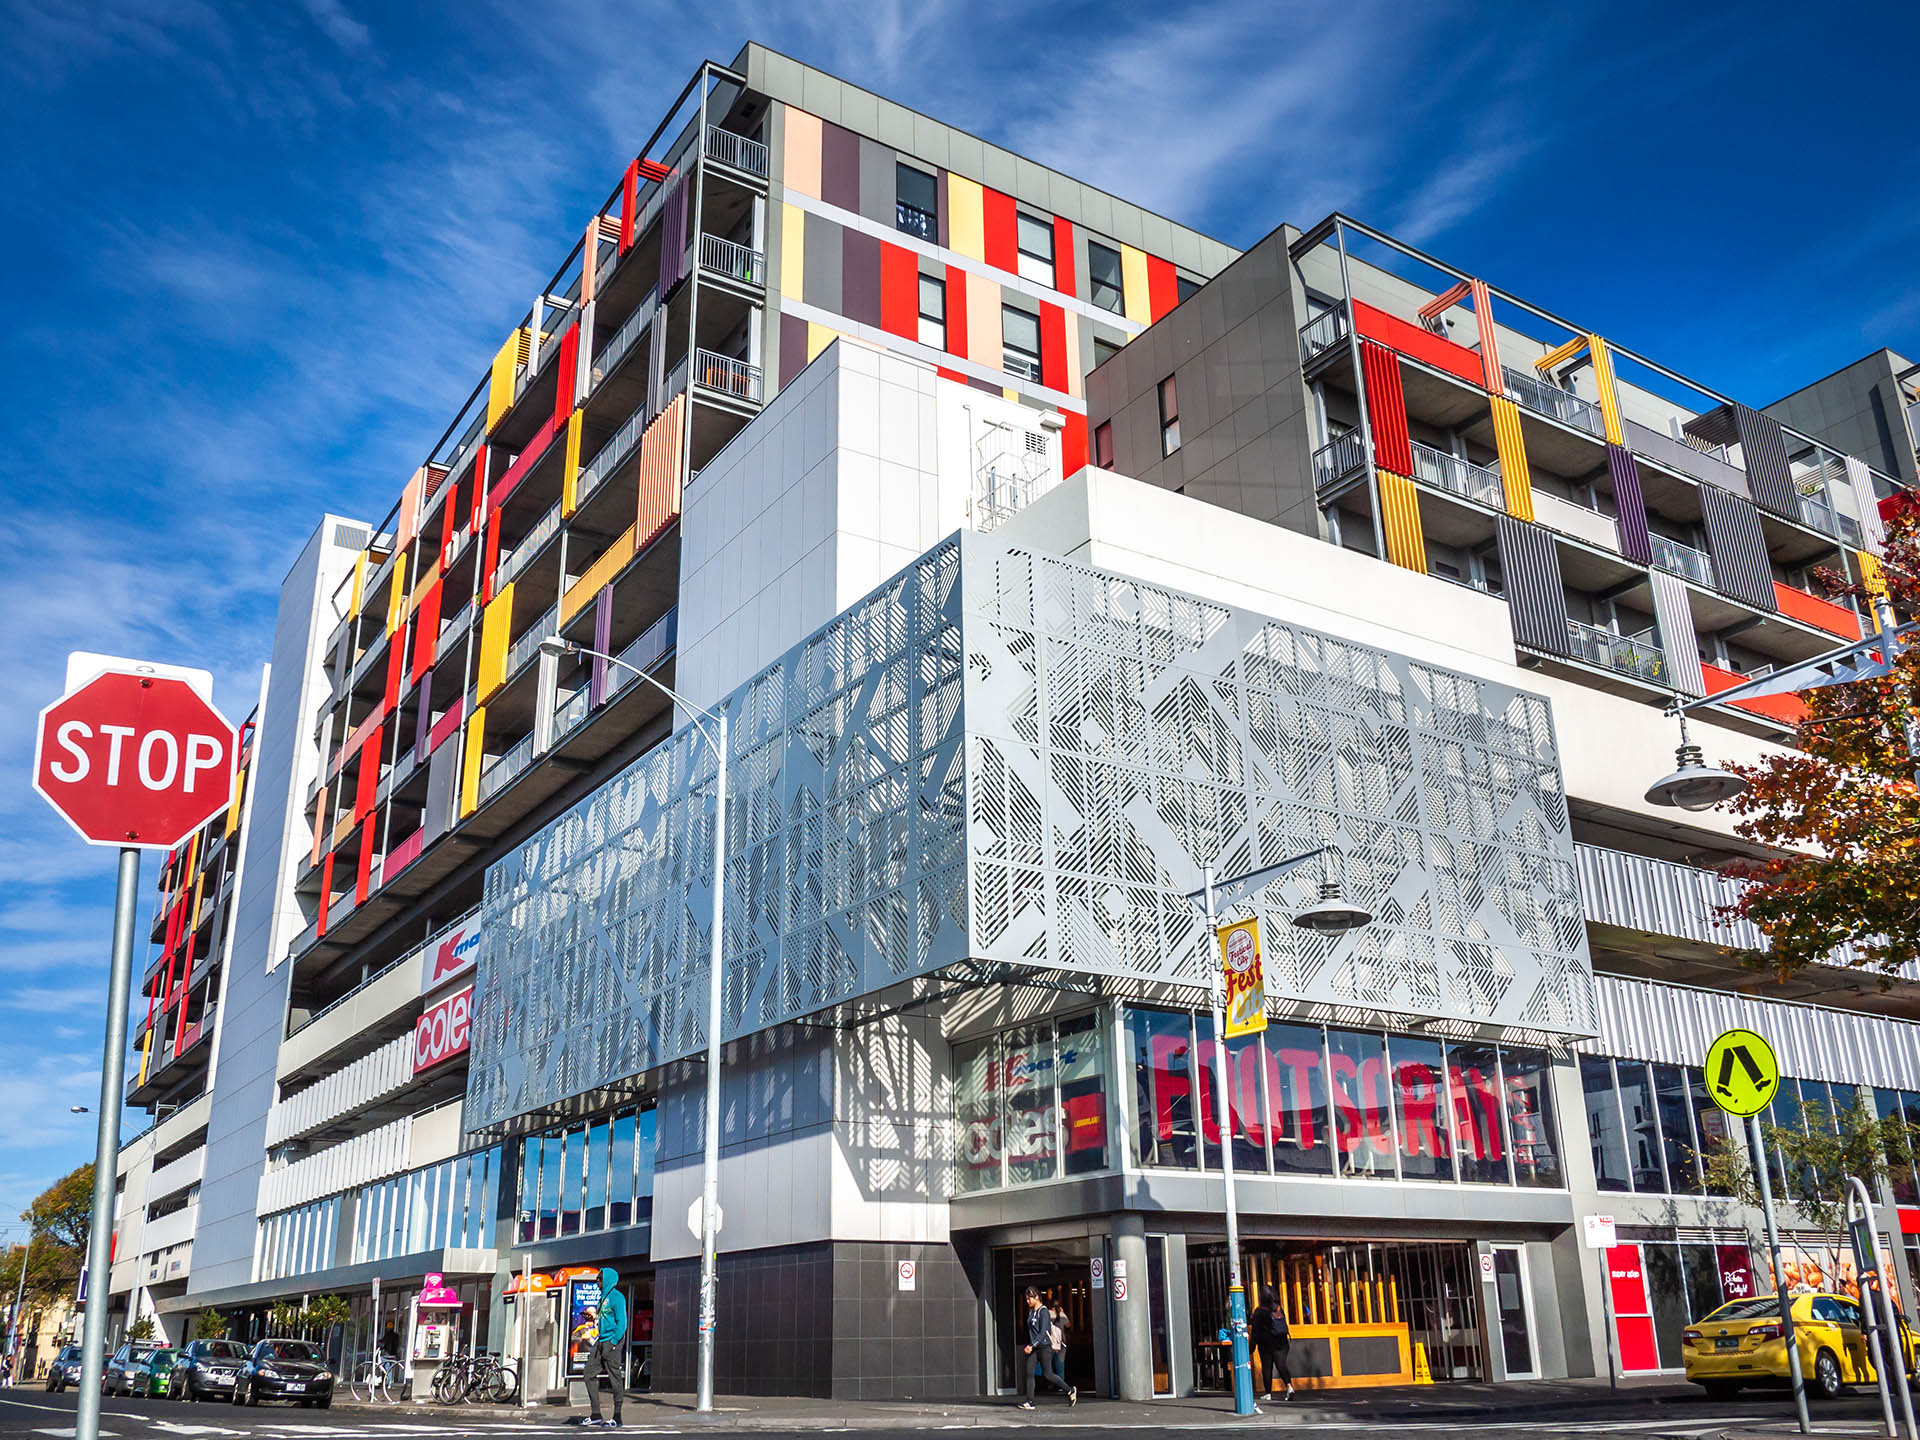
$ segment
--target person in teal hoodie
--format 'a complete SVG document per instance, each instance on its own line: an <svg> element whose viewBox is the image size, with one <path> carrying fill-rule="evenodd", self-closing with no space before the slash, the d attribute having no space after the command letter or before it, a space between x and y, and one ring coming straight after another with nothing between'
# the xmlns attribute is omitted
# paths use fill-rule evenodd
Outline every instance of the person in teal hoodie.
<svg viewBox="0 0 1920 1440"><path fill-rule="evenodd" d="M584 1425L605 1428L621 1428L626 1375L622 1355L628 1327L626 1302L618 1287L620 1278L614 1268L604 1267L600 1270L601 1296L598 1309L596 1339L585 1363L585 1380L591 1413ZM612 1389L612 1419L603 1419L600 1412L599 1379L604 1372Z"/></svg>

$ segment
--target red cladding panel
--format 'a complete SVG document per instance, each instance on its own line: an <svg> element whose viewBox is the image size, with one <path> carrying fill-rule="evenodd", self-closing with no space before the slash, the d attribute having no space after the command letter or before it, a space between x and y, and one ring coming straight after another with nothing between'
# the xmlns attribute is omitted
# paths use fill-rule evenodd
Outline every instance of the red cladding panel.
<svg viewBox="0 0 1920 1440"><path fill-rule="evenodd" d="M1788 725L1797 724L1806 717L1805 704L1797 694L1788 693L1731 700L1727 703ZM1749 677L1702 662L1702 672L1705 689L1710 696L1748 682Z"/></svg>
<svg viewBox="0 0 1920 1440"><path fill-rule="evenodd" d="M1069 389L1069 381L1066 353L1066 316L1062 307L1048 302L1040 302L1041 383L1048 388L1063 392Z"/></svg>
<svg viewBox="0 0 1920 1440"><path fill-rule="evenodd" d="M354 806L355 821L364 819L374 808L378 785L384 726L376 726L361 746Z"/></svg>
<svg viewBox="0 0 1920 1440"><path fill-rule="evenodd" d="M456 486L447 496L444 508L440 554L442 563L457 533L458 518L458 487Z"/></svg>
<svg viewBox="0 0 1920 1440"><path fill-rule="evenodd" d="M1003 270L1017 273L1018 263L1016 206L1013 198L992 189L983 187L983 221L985 258L987 263Z"/></svg>
<svg viewBox="0 0 1920 1440"><path fill-rule="evenodd" d="M880 317L882 329L908 339L918 339L918 262L914 253L900 246L882 242L881 246L880 269Z"/></svg>
<svg viewBox="0 0 1920 1440"><path fill-rule="evenodd" d="M398 703L402 679L405 672L404 659L405 651L403 643L405 631L403 630L394 636L389 651L382 710L390 714Z"/></svg>
<svg viewBox="0 0 1920 1440"><path fill-rule="evenodd" d="M443 582L436 580L423 598L417 614L410 683L417 684L435 662L443 594Z"/></svg>
<svg viewBox="0 0 1920 1440"><path fill-rule="evenodd" d="M1077 295L1075 254L1072 222L1057 216L1054 221L1054 243L1055 289L1068 295Z"/></svg>
<svg viewBox="0 0 1920 1440"><path fill-rule="evenodd" d="M498 558L500 527L500 515L496 508L488 520L482 576L482 605L490 603L494 595L493 584Z"/></svg>
<svg viewBox="0 0 1920 1440"><path fill-rule="evenodd" d="M1859 617L1851 610L1776 581L1774 587L1778 609L1781 614L1849 640L1861 638Z"/></svg>
<svg viewBox="0 0 1920 1440"><path fill-rule="evenodd" d="M564 415L546 422L519 454L494 487L489 497L489 503L496 511L539 461L551 444L556 435L563 433L567 421Z"/></svg>
<svg viewBox="0 0 1920 1440"><path fill-rule="evenodd" d="M1088 464L1088 424L1086 416L1062 409L1060 413L1064 422L1062 433L1062 476L1068 479Z"/></svg>
<svg viewBox="0 0 1920 1440"><path fill-rule="evenodd" d="M1149 255L1146 259L1148 278L1149 303L1151 319L1157 321L1178 305L1178 289L1177 276L1174 266L1168 261Z"/></svg>
<svg viewBox="0 0 1920 1440"><path fill-rule="evenodd" d="M632 246L634 233L639 161L631 161L623 178L618 252L622 255Z"/></svg>
<svg viewBox="0 0 1920 1440"><path fill-rule="evenodd" d="M323 938L326 934L335 858L334 853L330 851L325 857L322 863L322 883L319 896L316 927L316 935Z"/></svg>
<svg viewBox="0 0 1920 1440"><path fill-rule="evenodd" d="M1356 301L1353 306L1357 330L1362 337L1374 340L1409 357L1454 375L1471 385L1482 386L1484 379L1481 357L1475 352L1367 304Z"/></svg>
<svg viewBox="0 0 1920 1440"><path fill-rule="evenodd" d="M1659 1363L1652 1319L1646 1316L1617 1318L1616 1323L1622 1372L1649 1371L1659 1369Z"/></svg>
<svg viewBox="0 0 1920 1440"><path fill-rule="evenodd" d="M1413 468L1408 424L1397 355L1374 341L1362 341L1361 347L1367 406L1377 465L1400 476L1412 476Z"/></svg>
<svg viewBox="0 0 1920 1440"><path fill-rule="evenodd" d="M967 272L959 267L949 266L946 273L945 296L947 351L953 356L968 358L967 309Z"/></svg>
<svg viewBox="0 0 1920 1440"><path fill-rule="evenodd" d="M556 431L565 425L573 410L575 392L580 328L577 322L562 337L556 372L556 389L553 426Z"/></svg>

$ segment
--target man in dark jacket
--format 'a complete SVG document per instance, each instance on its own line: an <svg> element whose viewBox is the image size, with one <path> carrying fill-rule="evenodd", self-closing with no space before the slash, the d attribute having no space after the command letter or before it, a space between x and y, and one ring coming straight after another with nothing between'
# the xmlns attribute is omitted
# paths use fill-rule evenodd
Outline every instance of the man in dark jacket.
<svg viewBox="0 0 1920 1440"><path fill-rule="evenodd" d="M1064 1393L1070 1407L1077 1404L1077 1388L1068 1385L1061 1374L1059 1348L1054 1341L1056 1328L1052 1312L1042 1303L1037 1288L1029 1287L1025 1292L1026 1314L1026 1341L1016 1367L1021 1371L1022 1409L1034 1410L1035 1374Z"/></svg>
<svg viewBox="0 0 1920 1440"><path fill-rule="evenodd" d="M622 1350L628 1326L626 1301L618 1288L619 1276L611 1267L603 1267L600 1272L601 1289L595 1342L586 1359L585 1380L591 1413L584 1425L606 1428L621 1428L625 1378ZM612 1388L612 1419L603 1421L600 1413L599 1379L604 1373Z"/></svg>
<svg viewBox="0 0 1920 1440"><path fill-rule="evenodd" d="M1260 1355L1270 1399L1289 1399L1293 1392L1289 1363L1290 1327L1283 1311L1268 1294L1254 1311L1250 1323L1250 1339ZM1275 1395L1276 1386L1285 1383L1284 1394Z"/></svg>

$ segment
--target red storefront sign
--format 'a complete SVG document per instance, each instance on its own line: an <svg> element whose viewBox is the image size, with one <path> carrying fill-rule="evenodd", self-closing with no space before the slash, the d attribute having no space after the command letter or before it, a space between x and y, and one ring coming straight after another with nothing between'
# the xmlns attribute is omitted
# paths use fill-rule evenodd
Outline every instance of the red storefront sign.
<svg viewBox="0 0 1920 1440"><path fill-rule="evenodd" d="M1629 1372L1659 1369L1659 1361L1640 1248L1637 1244L1616 1245L1605 1252L1610 1296L1614 1313L1621 1369Z"/></svg>
<svg viewBox="0 0 1920 1440"><path fill-rule="evenodd" d="M1756 1293L1758 1283L1752 1264L1751 1253L1745 1245L1722 1245L1715 1246L1723 1295L1729 1300L1748 1298Z"/></svg>
<svg viewBox="0 0 1920 1440"><path fill-rule="evenodd" d="M481 927L476 919L446 932L435 944L426 964L422 985L423 993L472 969L476 961L481 938Z"/></svg>
<svg viewBox="0 0 1920 1440"><path fill-rule="evenodd" d="M470 986L428 1009L417 1023L415 1031L413 1072L417 1075L467 1051L470 1039L472 987Z"/></svg>

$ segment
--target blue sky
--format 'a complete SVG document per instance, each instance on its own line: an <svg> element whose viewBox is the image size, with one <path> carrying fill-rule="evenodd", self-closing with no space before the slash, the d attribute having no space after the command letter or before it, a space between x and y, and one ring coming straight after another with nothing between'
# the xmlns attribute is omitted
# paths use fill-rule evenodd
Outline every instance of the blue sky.
<svg viewBox="0 0 1920 1440"><path fill-rule="evenodd" d="M235 720L253 703L280 577L322 509L378 519L698 60L758 39L1238 244L1340 207L1741 399L1762 404L1883 344L1920 356L1920 156L1910 107L1920 26L1901 6L1867 4L1572 7L1236 0L1148 5L936 0L850 5L587 3L408 5L332 0L220 6L203 0L0 0L6 284L0 316L9 416L0 444L9 523L0 528L0 771L0 1130L0 1223L91 1150L91 1127L67 1107L96 1101L113 854L80 846L28 788L32 715L58 692L65 653L82 648L209 666Z"/></svg>

